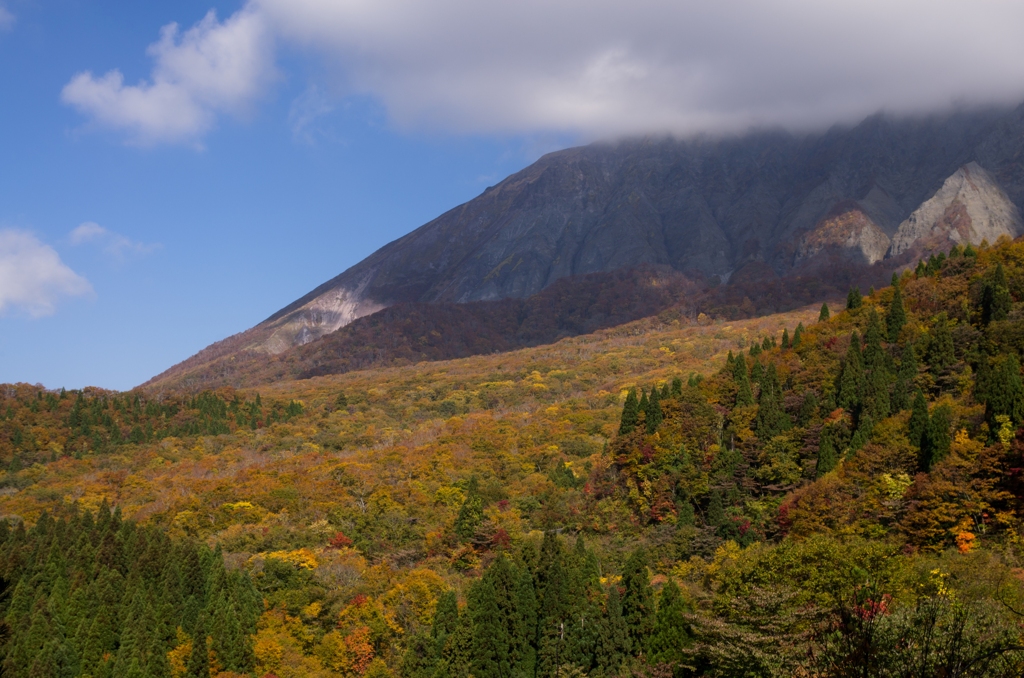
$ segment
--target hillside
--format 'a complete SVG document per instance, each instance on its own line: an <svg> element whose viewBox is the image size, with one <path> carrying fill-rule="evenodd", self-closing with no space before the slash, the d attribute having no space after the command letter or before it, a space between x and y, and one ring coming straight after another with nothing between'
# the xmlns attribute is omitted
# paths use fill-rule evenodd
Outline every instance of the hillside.
<svg viewBox="0 0 1024 678"><path fill-rule="evenodd" d="M850 269L848 277L835 272L833 279L847 285L839 288L812 277L773 278L751 267L729 285L717 285L706 280L689 278L669 269L643 267L562 279L531 297L454 304L414 302L400 303L359 319L330 334L275 355L243 348L247 335L230 338L147 381L140 387L151 392L182 389L192 391L226 386L253 387L278 381L345 373L349 371L502 352L539 345L660 314L692 321L700 317L739 320L791 310L826 297L839 297L852 284L877 283L882 276L879 268Z"/></svg>
<svg viewBox="0 0 1024 678"><path fill-rule="evenodd" d="M1024 241L976 249L958 247L924 262L871 295L852 294L826 318L819 305L755 320L692 322L665 314L547 345L505 353L370 370L205 393L47 393L23 384L0 390L3 514L36 527L0 533L0 554L40 552L69 529L42 512L105 511L104 500L120 507L121 515L179 541L207 543L230 571L244 574L263 600L255 629L238 657L212 636L208 656L197 650L201 615L178 631L162 626L142 643L109 634L97 642L108 668L164 650L189 673L192 660L245 675L433 678L520 675L884 676L1018 676L1024 666L1022 554L1024 419ZM43 656L44 638L68 657L78 657L79 635L47 620L58 599L53 578L6 556L6 575L21 591L18 609L38 609L39 624L13 625L13 648ZM134 561L123 559L92 568L133 580ZM73 598L94 573L66 580ZM51 573L63 568L54 545Z"/></svg>

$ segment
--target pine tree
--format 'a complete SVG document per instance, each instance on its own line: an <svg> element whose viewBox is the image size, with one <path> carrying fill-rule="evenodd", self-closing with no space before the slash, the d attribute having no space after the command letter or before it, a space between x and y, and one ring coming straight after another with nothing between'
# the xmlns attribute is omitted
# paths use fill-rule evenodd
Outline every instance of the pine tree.
<svg viewBox="0 0 1024 678"><path fill-rule="evenodd" d="M646 429L648 434L653 434L663 421L663 413L660 404L660 397L657 388L652 388L650 398L648 402L645 417Z"/></svg>
<svg viewBox="0 0 1024 678"><path fill-rule="evenodd" d="M568 577L565 568L565 559L561 544L557 536L551 532L546 532L542 543L537 572L538 613L537 618L538 633L537 650L537 670L539 675L551 675L556 671L565 652L565 626L570 605Z"/></svg>
<svg viewBox="0 0 1024 678"><path fill-rule="evenodd" d="M755 359L751 368L751 374L750 378L751 382L763 387L764 373L764 369L759 360Z"/></svg>
<svg viewBox="0 0 1024 678"><path fill-rule="evenodd" d="M838 463L838 455L832 437L831 433L827 428L823 428L819 441L819 446L816 469L816 477L821 477L835 469Z"/></svg>
<svg viewBox="0 0 1024 678"><path fill-rule="evenodd" d="M670 398L669 384L667 382L662 385L659 395L662 400Z"/></svg>
<svg viewBox="0 0 1024 678"><path fill-rule="evenodd" d="M758 409L755 421L755 429L759 438L765 442L778 435L792 426L782 404L782 393L774 363L770 363L762 385L758 400Z"/></svg>
<svg viewBox="0 0 1024 678"><path fill-rule="evenodd" d="M432 623L430 634L434 647L434 654L439 657L448 638L457 628L459 621L459 614L456 593L450 590L445 592L439 597Z"/></svg>
<svg viewBox="0 0 1024 678"><path fill-rule="evenodd" d="M650 642L651 661L674 666L684 660L683 649L692 643L692 639L685 616L691 611L674 580L670 578L663 587L660 594L653 633Z"/></svg>
<svg viewBox="0 0 1024 678"><path fill-rule="evenodd" d="M623 594L622 599L623 617L629 632L633 653L637 656L647 653L649 643L654 627L654 603L645 554L642 549L637 549L628 559L623 572L622 579Z"/></svg>
<svg viewBox="0 0 1024 678"><path fill-rule="evenodd" d="M485 577L474 585L470 594L470 612L472 620L471 667L473 678L506 678L510 674L509 657L509 644L507 631L501 621L495 591L491 582Z"/></svg>
<svg viewBox="0 0 1024 678"><path fill-rule="evenodd" d="M788 328L784 328L781 341L781 349L790 349L790 340L788 332Z"/></svg>
<svg viewBox="0 0 1024 678"><path fill-rule="evenodd" d="M805 392L803 401L797 414L797 421L800 427L806 427L814 417L818 409L819 405L817 398L813 392L809 390Z"/></svg>
<svg viewBox="0 0 1024 678"><path fill-rule="evenodd" d="M804 331L804 327L801 321L797 326L794 333L792 341L792 348L797 348L801 343L802 339L802 335Z"/></svg>
<svg viewBox="0 0 1024 678"><path fill-rule="evenodd" d="M638 418L638 404L635 387L629 391L624 404L620 422L619 435L625 435L635 430Z"/></svg>
<svg viewBox="0 0 1024 678"><path fill-rule="evenodd" d="M996 416L1003 415L1009 416L1014 425L1024 424L1024 386L1020 373L1020 364L1015 353L1011 352L997 362L996 367L984 375L979 370L978 381L982 381L983 376L988 376L980 397L986 405L986 417L992 430L996 430Z"/></svg>
<svg viewBox="0 0 1024 678"><path fill-rule="evenodd" d="M863 299L858 287L851 287L848 293L846 304L846 308L849 310L854 310L862 307Z"/></svg>
<svg viewBox="0 0 1024 678"><path fill-rule="evenodd" d="M681 378L677 377L672 379L671 393L671 397L677 398L682 396L682 390L683 384Z"/></svg>
<svg viewBox="0 0 1024 678"><path fill-rule="evenodd" d="M935 407L930 417L925 437L926 443L925 463L921 469L927 472L931 470L934 466L948 455L951 445L950 429L952 413L947 405Z"/></svg>
<svg viewBox="0 0 1024 678"><path fill-rule="evenodd" d="M893 287L894 291L892 300L889 306L886 318L886 324L888 331L888 339L890 343L895 343L899 336L900 332L906 323L906 313L902 298L901 288L896 279L895 273L894 275Z"/></svg>
<svg viewBox="0 0 1024 678"><path fill-rule="evenodd" d="M991 279L984 284L982 294L982 319L985 324L1006 319L1012 304L1012 298L1010 294L1002 264L998 263Z"/></svg>
<svg viewBox="0 0 1024 678"><path fill-rule="evenodd" d="M596 665L601 674L605 676L617 676L626 658L631 652L629 629L623 616L621 599L618 585L612 585L607 595L606 612L601 627L600 637L597 647Z"/></svg>
<svg viewBox="0 0 1024 678"><path fill-rule="evenodd" d="M205 617L201 614L191 635L193 639L192 651L186 665L186 678L210 678L210 672L207 642L207 625Z"/></svg>
<svg viewBox="0 0 1024 678"><path fill-rule="evenodd" d="M886 355L882 346L882 332L881 321L875 309L871 308L869 312L868 325L865 335L865 346L863 354L863 362L865 369L869 370L882 369L886 367L885 361Z"/></svg>
<svg viewBox="0 0 1024 678"><path fill-rule="evenodd" d="M830 311L827 305L827 303L823 303L819 315L818 322L825 322L829 321L830 317Z"/></svg>
<svg viewBox="0 0 1024 678"><path fill-rule="evenodd" d="M747 368L745 359L742 353L735 360L733 368L733 377L737 387L736 406L745 406L753 404L753 399L750 381L747 372Z"/></svg>
<svg viewBox="0 0 1024 678"><path fill-rule="evenodd" d="M916 390L914 397L910 417L908 423L908 437L911 443L919 452L920 467L924 468L928 466L927 450L928 446L926 438L930 420L926 402L922 391Z"/></svg>
<svg viewBox="0 0 1024 678"><path fill-rule="evenodd" d="M860 348L860 337L855 330L851 335L849 347L840 373L837 402L840 407L853 411L861 404L864 390L865 381Z"/></svg>

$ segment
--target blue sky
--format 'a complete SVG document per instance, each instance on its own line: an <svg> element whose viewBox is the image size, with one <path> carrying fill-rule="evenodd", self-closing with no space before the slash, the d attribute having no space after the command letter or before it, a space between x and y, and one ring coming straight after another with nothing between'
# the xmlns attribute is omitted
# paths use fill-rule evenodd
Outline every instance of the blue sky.
<svg viewBox="0 0 1024 678"><path fill-rule="evenodd" d="M146 2L0 0L0 381L128 389L229 334L244 330L392 240L473 196L548 151L593 139L642 134L728 133L767 124L801 131L854 120L880 109L913 114L963 102L1013 102L1024 99L1024 3L903 0L723 0L717 4L688 0L522 0L516 3L481 3L470 0L277 0ZM967 49L948 49L966 36L984 35Z"/></svg>
<svg viewBox="0 0 1024 678"><path fill-rule="evenodd" d="M290 109L317 81L300 60L281 60L282 74L256 108L241 119L223 118L202 139L203 149L181 144L130 146L117 130L89 128L89 120L59 100L62 88L79 70L120 68L128 80L148 77L151 65L145 51L162 25L177 19L186 25L204 17L210 3L48 3L15 5L16 23L0 37L0 137L0 227L27 231L56 251L65 265L89 282L92 293L57 296L53 312L34 318L32 309L10 305L0 318L0 382L41 382L49 387L94 385L127 390L216 340L248 328L389 241L475 195L504 176L528 164L549 141L512 135L413 134L390 126L379 104L363 96L333 103L335 110L296 132ZM88 221L116 235L99 235L74 245L70 233ZM229 16L239 5L221 4L217 13Z"/></svg>

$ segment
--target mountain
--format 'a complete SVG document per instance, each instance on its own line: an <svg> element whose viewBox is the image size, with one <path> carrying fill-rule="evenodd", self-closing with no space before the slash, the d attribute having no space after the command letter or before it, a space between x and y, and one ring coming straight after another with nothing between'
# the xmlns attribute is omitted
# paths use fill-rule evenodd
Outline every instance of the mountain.
<svg viewBox="0 0 1024 678"><path fill-rule="evenodd" d="M835 127L822 134L798 135L770 130L725 138L647 139L595 144L552 153L467 202L384 247L249 330L214 345L171 370L178 372L242 353L279 355L332 333L356 319L400 303L461 303L531 297L563 278L655 265L707 282L764 281L796 275L815 276L833 284L851 279L851 270L874 266L874 279L932 249L1022 233L1020 210L1024 200L1024 105L1015 109L968 110L920 118L897 118L879 113L852 127Z"/></svg>

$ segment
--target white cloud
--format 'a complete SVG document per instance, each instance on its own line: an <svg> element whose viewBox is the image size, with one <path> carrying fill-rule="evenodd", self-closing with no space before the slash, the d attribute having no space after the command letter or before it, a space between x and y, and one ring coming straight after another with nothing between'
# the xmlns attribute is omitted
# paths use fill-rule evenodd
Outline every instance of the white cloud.
<svg viewBox="0 0 1024 678"><path fill-rule="evenodd" d="M7 30L14 26L15 20L15 16L0 3L0 30Z"/></svg>
<svg viewBox="0 0 1024 678"><path fill-rule="evenodd" d="M814 126L855 119L882 108L897 112L915 112L944 107L954 102L1011 102L1024 98L1024 3L1001 0L747 0L520 0L514 3L467 0L248 0L248 5L221 24L211 15L181 37L173 24L150 50L157 62L151 82L127 87L118 70L101 77L80 73L65 87L64 98L100 122L129 131L138 142L195 141L214 124L215 116L253 101L273 71L273 43L279 40L323 59L339 91L376 98L399 127L466 133L581 133L588 136L743 129L752 125ZM293 129L303 130L330 104L300 97L289 116Z"/></svg>
<svg viewBox="0 0 1024 678"><path fill-rule="evenodd" d="M4 228L0 233L0 314L12 308L21 308L34 318L52 314L59 298L70 296L80 296L92 293L92 287L86 279L78 275L62 262L57 252L28 232Z"/></svg>
<svg viewBox="0 0 1024 678"><path fill-rule="evenodd" d="M127 132L131 141L141 145L182 142L195 143L212 127L218 113L243 114L260 95L273 75L272 44L261 14L243 9L220 23L212 10L197 24L182 34L174 23L161 28L159 41L149 47L148 54L156 61L150 81L126 86L122 72L114 69L99 77L88 71L77 73L63 89L61 99L102 125Z"/></svg>
<svg viewBox="0 0 1024 678"><path fill-rule="evenodd" d="M499 3L470 0L251 0L250 6L261 12L286 40L320 49L352 90L379 97L398 124L463 132L573 131L591 135L736 129L755 124L814 125L855 118L877 110L916 111L948 106L954 98L983 101L1012 101L1024 96L1024 44L1018 28L1024 24L1024 3L984 0L964 4L958 0L722 0L713 3L702 0L523 0Z"/></svg>
<svg viewBox="0 0 1024 678"><path fill-rule="evenodd" d="M69 233L69 240L72 245L81 245L87 243L99 243L103 245L103 251L119 261L123 261L130 255L143 255L148 254L160 248L160 244L154 243L148 244L134 241L120 234L110 231L94 222L84 222Z"/></svg>

